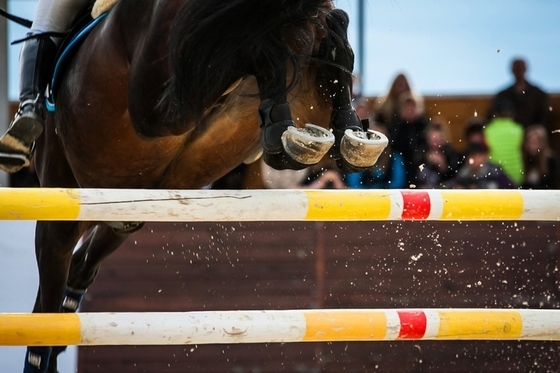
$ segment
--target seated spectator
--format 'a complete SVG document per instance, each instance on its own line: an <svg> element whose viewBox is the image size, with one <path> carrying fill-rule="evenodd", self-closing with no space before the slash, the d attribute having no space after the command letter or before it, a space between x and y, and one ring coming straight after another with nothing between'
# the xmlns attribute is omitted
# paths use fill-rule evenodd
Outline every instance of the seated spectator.
<svg viewBox="0 0 560 373"><path fill-rule="evenodd" d="M412 95L405 93L400 97L399 104L398 117L393 127L389 128L389 137L394 151L402 155L406 171L407 185L412 188L416 187L417 181L416 176L419 169L423 162L423 157L427 147L425 133L428 122L427 118L423 115Z"/></svg>
<svg viewBox="0 0 560 373"><path fill-rule="evenodd" d="M370 121L370 123L373 119L372 113L370 109L368 100L367 98L363 98L354 102L354 107L358 116L361 120L365 120L366 119Z"/></svg>
<svg viewBox="0 0 560 373"><path fill-rule="evenodd" d="M398 112L399 100L402 94L406 93L412 97L416 102L418 111L422 114L424 113L424 106L423 97L419 94L413 91L406 76L402 73L399 73L394 79L387 93L378 98L374 106L374 118L375 122L384 124L388 128L390 129L396 121L398 117Z"/></svg>
<svg viewBox="0 0 560 373"><path fill-rule="evenodd" d="M496 115L487 125L484 130L485 139L490 151L490 160L499 165L513 182L520 186L523 181L524 169L523 171L522 148L524 130L522 126L513 120L514 114L514 109L512 103L506 100L495 102L493 111Z"/></svg>
<svg viewBox="0 0 560 373"><path fill-rule="evenodd" d="M523 148L523 157L525 172L522 188L527 189L555 189L557 186L557 160L555 155L550 148L546 128L539 124L526 127Z"/></svg>
<svg viewBox="0 0 560 373"><path fill-rule="evenodd" d="M485 143L486 141L484 134L484 129L486 125L486 121L483 119L478 117L474 117L469 119L465 125L464 132L465 150L468 146L468 145L474 142L481 143Z"/></svg>
<svg viewBox="0 0 560 373"><path fill-rule="evenodd" d="M426 134L427 148L424 154L423 163L417 172L418 188L440 188L442 184L455 176L462 162L462 157L454 148L451 143L447 124L443 118L439 118L432 120L426 129Z"/></svg>
<svg viewBox="0 0 560 373"><path fill-rule="evenodd" d="M347 188L345 183L343 174L336 166L333 160L327 156L316 165L311 166L306 169L306 176L301 183L301 188L316 189L343 189Z"/></svg>
<svg viewBox="0 0 560 373"><path fill-rule="evenodd" d="M349 188L362 189L398 189L406 187L406 172L402 156L398 153L393 151L390 142L382 153L374 166L367 171L348 174L344 178ZM389 136L387 129L384 125L375 123L369 126L370 128Z"/></svg>
<svg viewBox="0 0 560 373"><path fill-rule="evenodd" d="M343 189L347 188L342 174L335 165L333 161L328 156L316 165L311 166L302 170L276 170L269 166L261 159L261 176L263 180L264 187L268 189L295 189L299 188L312 189Z"/></svg>
<svg viewBox="0 0 560 373"><path fill-rule="evenodd" d="M293 189L300 188L308 172L306 169L300 170L293 170L289 169L281 170L277 170L266 164L261 157L260 164L260 171L263 184L266 189Z"/></svg>
<svg viewBox="0 0 560 373"><path fill-rule="evenodd" d="M456 176L443 185L447 188L462 189L507 189L516 188L515 184L500 167L489 160L488 151L488 147L483 143L475 143L469 145L466 153L467 157L464 164L459 170Z"/></svg>

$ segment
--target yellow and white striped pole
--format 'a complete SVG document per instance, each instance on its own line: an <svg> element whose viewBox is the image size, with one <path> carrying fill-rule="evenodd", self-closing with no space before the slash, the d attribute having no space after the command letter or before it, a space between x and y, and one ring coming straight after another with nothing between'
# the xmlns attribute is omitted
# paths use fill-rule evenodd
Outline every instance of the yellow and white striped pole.
<svg viewBox="0 0 560 373"><path fill-rule="evenodd" d="M29 314L0 314L0 346L115 345L168 345L307 342L368 341L425 340L533 340L560 341L560 310L466 309L341 309L337 310L236 311L189 312L179 313L105 313Z"/></svg>
<svg viewBox="0 0 560 373"><path fill-rule="evenodd" d="M160 221L211 222L240 221L376 221L409 220L472 221L509 220L560 221L560 190L533 191L527 190L238 190L234 191L202 190L147 190L123 189L0 188L0 220L70 220L93 221Z"/></svg>

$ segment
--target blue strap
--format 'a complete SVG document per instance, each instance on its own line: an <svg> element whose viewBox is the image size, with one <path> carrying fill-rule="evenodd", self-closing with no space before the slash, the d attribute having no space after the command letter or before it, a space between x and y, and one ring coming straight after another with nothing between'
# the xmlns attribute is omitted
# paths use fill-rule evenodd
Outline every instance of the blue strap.
<svg viewBox="0 0 560 373"><path fill-rule="evenodd" d="M55 106L54 97L56 93L57 85L60 79L63 62L73 53L75 48L80 45L83 40L98 24L102 20L106 17L108 13L104 13L96 18L77 34L74 37L68 44L58 59L55 66L53 76L47 92L47 96L45 100L45 106L48 112L55 112Z"/></svg>
<svg viewBox="0 0 560 373"><path fill-rule="evenodd" d="M61 312L66 313L76 313L82 301L86 291L84 290L78 290L67 288L64 293L61 305Z"/></svg>

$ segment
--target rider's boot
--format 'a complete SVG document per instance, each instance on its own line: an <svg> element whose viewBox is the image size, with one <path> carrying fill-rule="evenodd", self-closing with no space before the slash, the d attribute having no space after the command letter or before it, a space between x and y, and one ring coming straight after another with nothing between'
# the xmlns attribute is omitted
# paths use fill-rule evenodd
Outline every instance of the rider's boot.
<svg viewBox="0 0 560 373"><path fill-rule="evenodd" d="M46 88L51 75L53 65L56 55L57 47L50 37L38 35L34 36L28 35L29 39L24 42L20 57L20 106L6 133L0 139L0 169L11 173L16 172L30 163L30 156L32 144L42 133L45 116L44 101Z"/></svg>

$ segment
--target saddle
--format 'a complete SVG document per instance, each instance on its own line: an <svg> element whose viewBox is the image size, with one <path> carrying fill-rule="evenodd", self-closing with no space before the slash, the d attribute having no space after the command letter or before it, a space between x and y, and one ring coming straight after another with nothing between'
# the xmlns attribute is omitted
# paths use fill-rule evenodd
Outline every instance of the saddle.
<svg viewBox="0 0 560 373"><path fill-rule="evenodd" d="M98 18L98 17L107 12L119 1L117 0L96 0L93 6L91 13L91 17L94 19Z"/></svg>

